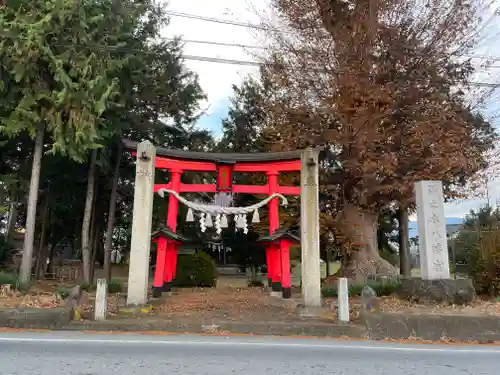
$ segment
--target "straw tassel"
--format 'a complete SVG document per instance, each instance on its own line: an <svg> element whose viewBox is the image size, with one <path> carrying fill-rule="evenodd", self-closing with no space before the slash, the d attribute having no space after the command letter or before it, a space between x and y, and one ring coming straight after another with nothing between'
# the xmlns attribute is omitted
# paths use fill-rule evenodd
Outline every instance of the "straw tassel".
<svg viewBox="0 0 500 375"><path fill-rule="evenodd" d="M189 208L187 214L186 218L186 222L194 222L194 216L193 212L191 208Z"/></svg>
<svg viewBox="0 0 500 375"><path fill-rule="evenodd" d="M254 210L252 218L252 223L259 223L260 221L259 213L258 210Z"/></svg>
<svg viewBox="0 0 500 375"><path fill-rule="evenodd" d="M235 219L235 224L237 225L235 225L238 229L242 229L244 227L243 220L243 215L237 215Z"/></svg>
<svg viewBox="0 0 500 375"><path fill-rule="evenodd" d="M205 226L208 228L213 227L213 225L212 218L210 214L206 214L205 222Z"/></svg>
<svg viewBox="0 0 500 375"><path fill-rule="evenodd" d="M226 215L224 213L222 216L221 214L220 227L223 228L228 228L228 220Z"/></svg>

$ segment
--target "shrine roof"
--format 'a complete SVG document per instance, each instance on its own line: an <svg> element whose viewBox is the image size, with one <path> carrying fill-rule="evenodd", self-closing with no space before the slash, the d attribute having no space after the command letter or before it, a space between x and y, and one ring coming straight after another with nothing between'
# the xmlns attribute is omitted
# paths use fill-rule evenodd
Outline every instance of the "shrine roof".
<svg viewBox="0 0 500 375"><path fill-rule="evenodd" d="M277 241L281 239L286 239L290 240L294 242L300 243L300 237L285 229L278 229L280 230L276 230L273 234L261 236L257 241L258 242L263 242L267 243Z"/></svg>
<svg viewBox="0 0 500 375"><path fill-rule="evenodd" d="M175 232L174 232L168 228L162 225L160 225L160 227L150 235L153 238L157 237L162 234L169 239L176 241L177 241L184 243L188 243L192 241L188 238L179 233Z"/></svg>
<svg viewBox="0 0 500 375"><path fill-rule="evenodd" d="M279 152L255 153L222 153L194 152L169 149L161 147L156 147L156 155L174 159L200 161L220 163L226 163L230 164L240 162L240 163L285 161L300 160L301 154L303 150L299 150ZM123 139L122 141L126 150L136 150L139 142L126 139ZM322 151L325 147L317 147L313 150Z"/></svg>

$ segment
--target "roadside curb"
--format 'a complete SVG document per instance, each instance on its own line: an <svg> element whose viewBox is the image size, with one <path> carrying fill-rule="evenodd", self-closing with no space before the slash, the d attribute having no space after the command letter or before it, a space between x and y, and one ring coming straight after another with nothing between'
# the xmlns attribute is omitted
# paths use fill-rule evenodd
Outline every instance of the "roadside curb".
<svg viewBox="0 0 500 375"><path fill-rule="evenodd" d="M34 308L24 308L22 309L0 309L0 327L15 328L53 329L57 329L70 323L73 318L74 313L72 308L56 308L52 309Z"/></svg>
<svg viewBox="0 0 500 375"><path fill-rule="evenodd" d="M364 327L359 325L350 324L307 322L244 322L224 321L202 322L187 322L140 318L132 321L118 320L109 320L100 322L92 321L74 321L57 329L61 330L84 331L112 331L135 332L154 332L177 333L247 334L260 335L291 336L336 337L366 338L366 331Z"/></svg>
<svg viewBox="0 0 500 375"><path fill-rule="evenodd" d="M72 321L73 311L67 308L47 309L27 308L29 309L10 309L0 310L0 327L24 329L109 332L145 332L162 334L227 334L326 337L380 340L387 339L400 340L416 338L431 341L446 339L453 341L474 341L489 343L500 341L500 318L495 316L445 315L381 313L372 313L361 316L358 323L344 323L315 319L296 321L249 322L241 321L204 321L181 318L173 320L145 315L121 319L113 318L103 321Z"/></svg>
<svg viewBox="0 0 500 375"><path fill-rule="evenodd" d="M388 338L398 340L412 338L434 341L445 339L460 341L470 341L489 342L500 341L500 317L485 315L459 315L417 314L379 313L371 313L362 317L367 331L367 335L370 339L377 340Z"/></svg>

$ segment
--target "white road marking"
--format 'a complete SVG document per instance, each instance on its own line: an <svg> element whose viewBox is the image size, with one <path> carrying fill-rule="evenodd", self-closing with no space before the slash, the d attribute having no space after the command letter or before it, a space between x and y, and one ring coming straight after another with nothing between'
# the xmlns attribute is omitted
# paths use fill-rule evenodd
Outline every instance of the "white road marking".
<svg viewBox="0 0 500 375"><path fill-rule="evenodd" d="M403 352L454 353L458 354L469 353L477 353L500 354L500 348L477 348L455 347L446 348L440 347L433 348L428 347L404 346L406 345L397 346L389 345L385 346L381 345L363 345L323 344L316 343L252 342L229 340L225 342L217 341L193 341L171 340L152 340L110 339L89 339L67 338L40 338L18 337L0 337L0 342L24 342L47 343L78 344L113 344L132 345L139 344L152 345L175 346L231 346L236 345L254 347L307 348L334 349L359 350L372 351L383 351L388 352L392 351Z"/></svg>

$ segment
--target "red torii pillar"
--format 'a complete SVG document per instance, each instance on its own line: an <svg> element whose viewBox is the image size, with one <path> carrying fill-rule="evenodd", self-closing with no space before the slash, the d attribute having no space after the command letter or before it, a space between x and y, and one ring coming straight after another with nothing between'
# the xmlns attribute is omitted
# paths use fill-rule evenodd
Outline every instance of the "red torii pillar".
<svg viewBox="0 0 500 375"><path fill-rule="evenodd" d="M270 243L266 247L266 257L268 260L268 280L270 277L272 291L277 292L281 292L282 288L281 277L281 256L279 248ZM278 197L270 201L268 206L269 218L269 234L272 235L279 227L279 204ZM277 192L278 188L278 178L279 172L275 171L269 171L267 174L269 190L269 196Z"/></svg>
<svg viewBox="0 0 500 375"><path fill-rule="evenodd" d="M168 228L161 228L152 234L152 242L157 243L157 252L156 267L153 288L153 297L159 297L163 291L170 291L176 272L178 249L183 243L188 242L188 240L182 236L172 231Z"/></svg>
<svg viewBox="0 0 500 375"><path fill-rule="evenodd" d="M290 247L294 244L300 243L300 238L285 230L276 230L271 234L262 237L257 241L264 244L279 255L279 263L274 265L274 271L279 273L280 277L283 298L291 298L291 285L290 262Z"/></svg>

